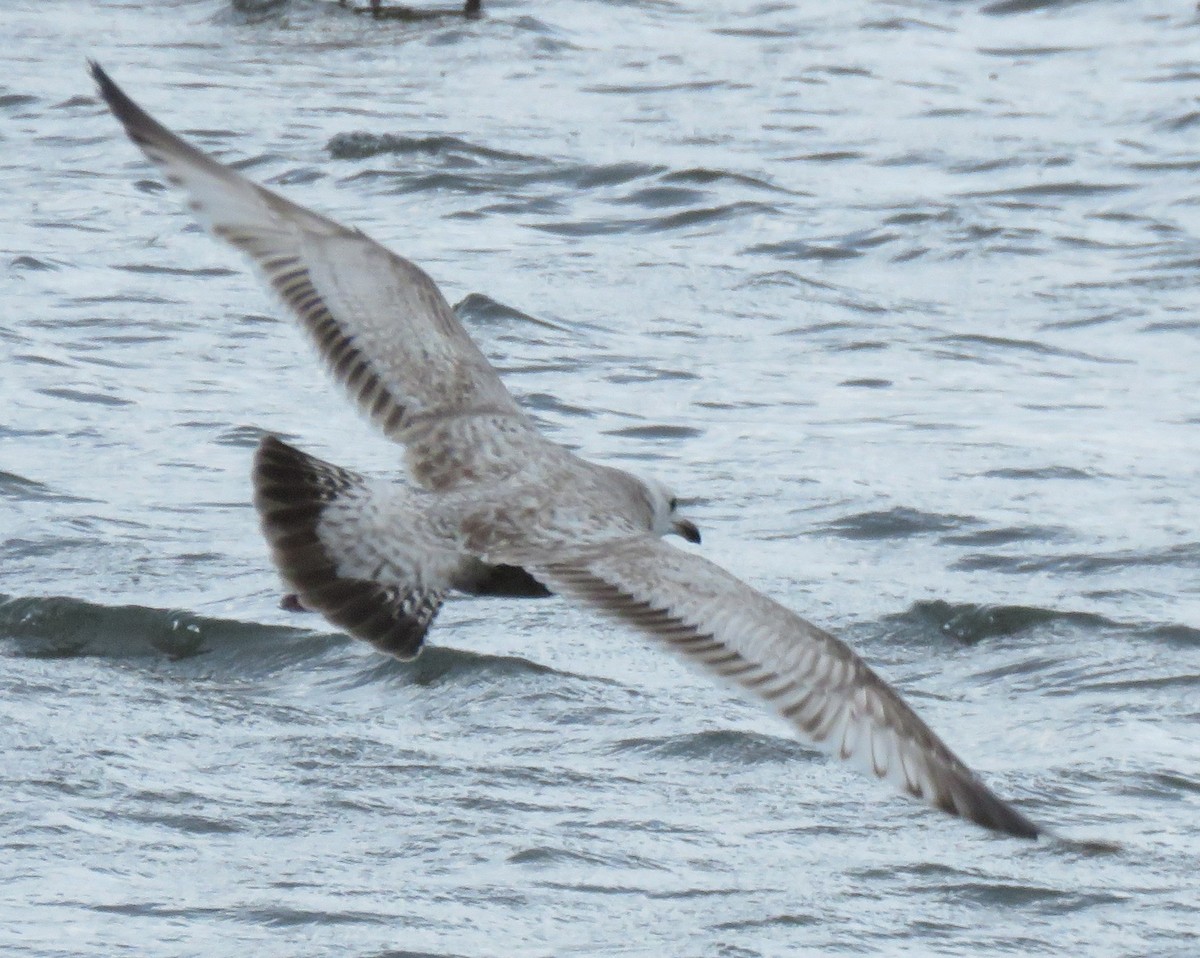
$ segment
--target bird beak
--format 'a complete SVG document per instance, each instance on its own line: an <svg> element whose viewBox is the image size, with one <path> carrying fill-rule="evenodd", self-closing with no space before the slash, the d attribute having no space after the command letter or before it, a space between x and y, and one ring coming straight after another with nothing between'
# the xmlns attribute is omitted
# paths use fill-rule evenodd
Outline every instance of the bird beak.
<svg viewBox="0 0 1200 958"><path fill-rule="evenodd" d="M680 536L690 543L697 544L701 544L701 535L699 530L695 524L688 520L684 519L677 519L674 523L674 531Z"/></svg>

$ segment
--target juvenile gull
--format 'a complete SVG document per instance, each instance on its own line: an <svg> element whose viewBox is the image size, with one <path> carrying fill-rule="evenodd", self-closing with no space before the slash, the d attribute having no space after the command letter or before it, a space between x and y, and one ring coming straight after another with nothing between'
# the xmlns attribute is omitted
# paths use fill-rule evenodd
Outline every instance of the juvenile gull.
<svg viewBox="0 0 1200 958"><path fill-rule="evenodd" d="M262 439L254 464L255 501L279 571L303 603L348 632L404 660L416 656L445 596L451 591L517 595L558 593L641 630L668 648L757 697L788 721L803 739L949 814L1016 836L1035 838L1044 831L992 792L873 670L845 644L707 560L662 541L670 533L699 544L697 527L677 512L677 498L657 482L583 460L540 434L463 328L435 284L421 269L365 236L261 188L167 130L124 94L97 64L91 70L108 105L137 145L188 198L190 207L217 236L241 250L296 316L336 378L385 435L403 445L409 484L370 478L314 458L272 437Z"/></svg>

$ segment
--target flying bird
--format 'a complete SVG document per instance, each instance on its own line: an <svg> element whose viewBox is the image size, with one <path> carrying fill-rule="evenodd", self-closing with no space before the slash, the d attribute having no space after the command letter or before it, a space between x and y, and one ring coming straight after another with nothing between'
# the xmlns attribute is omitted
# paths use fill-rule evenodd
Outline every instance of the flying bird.
<svg viewBox="0 0 1200 958"><path fill-rule="evenodd" d="M945 812L1014 836L1034 838L1046 831L991 791L887 683L844 643L701 556L664 541L673 534L698 545L701 534L663 484L581 458L542 435L468 335L435 283L423 270L368 237L255 184L165 128L130 99L95 62L90 67L103 97L134 143L188 199L189 207L216 236L243 252L305 330L333 375L378 428L403 448L408 482L371 478L320 460L269 436L261 440L253 467L255 503L281 577L304 604L344 630L401 659L415 658L447 594L560 595L639 630L668 649L756 697L789 722L801 738Z"/></svg>

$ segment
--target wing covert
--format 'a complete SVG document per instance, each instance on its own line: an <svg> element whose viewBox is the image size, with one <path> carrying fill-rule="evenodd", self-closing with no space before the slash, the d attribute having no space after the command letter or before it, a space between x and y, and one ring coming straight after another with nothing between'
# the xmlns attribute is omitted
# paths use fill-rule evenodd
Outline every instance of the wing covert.
<svg viewBox="0 0 1200 958"><path fill-rule="evenodd" d="M108 105L135 144L160 168L169 182L187 192L190 209L219 237L246 254L266 281L300 321L335 378L344 385L358 405L385 434L409 447L408 463L417 481L431 488L451 488L460 480L502 476L519 467L530 443L546 443L506 389L498 375L464 329L435 283L423 270L363 234L291 202L241 176L158 123L123 92L98 65L92 64L92 72ZM502 424L499 435L516 437L512 448L492 446L485 456L465 437L474 418L488 419L490 429Z"/></svg>

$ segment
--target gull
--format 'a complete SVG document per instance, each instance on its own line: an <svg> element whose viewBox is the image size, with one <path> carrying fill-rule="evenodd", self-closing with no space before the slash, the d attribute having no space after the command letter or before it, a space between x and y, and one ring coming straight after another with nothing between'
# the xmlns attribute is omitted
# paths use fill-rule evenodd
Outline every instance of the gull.
<svg viewBox="0 0 1200 958"><path fill-rule="evenodd" d="M366 236L257 185L157 123L92 62L90 69L104 99L133 142L188 199L188 206L215 236L240 250L304 328L330 371L374 424L402 447L408 482L367 477L308 455L269 435L260 440L253 468L255 503L279 573L304 606L321 612L331 623L401 659L414 658L448 593L526 596L555 593L629 626L764 703L790 724L802 740L951 815L1009 835L1035 839L1047 831L996 795L927 725L897 692L844 643L695 552L665 542L670 534L699 545L697 525L680 514L678 498L659 482L581 458L542 435L466 332L437 286L423 270Z"/></svg>

